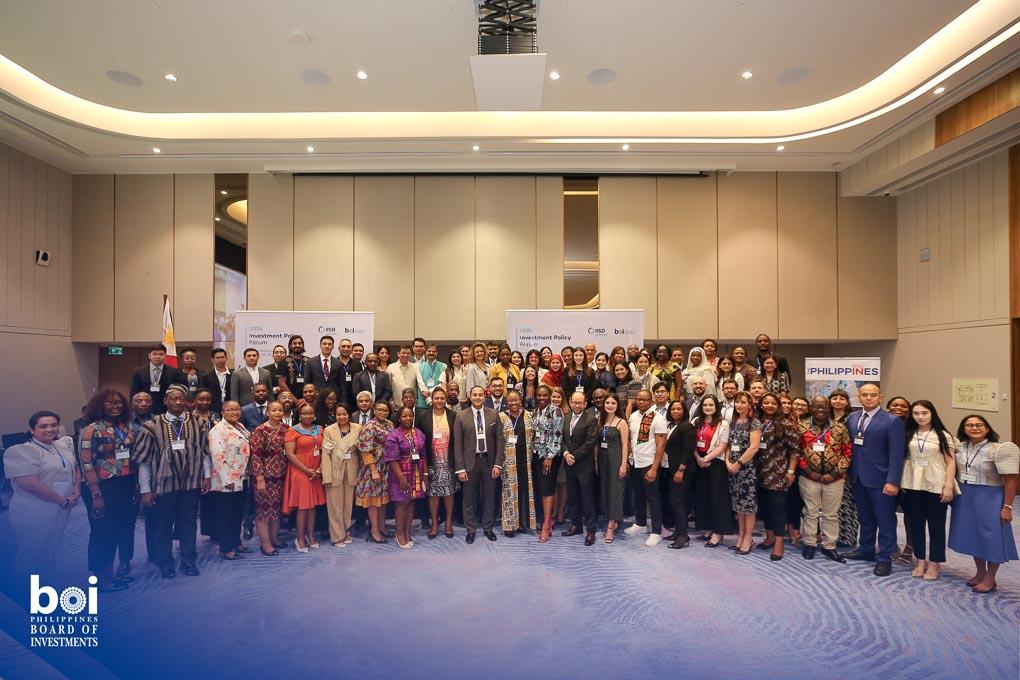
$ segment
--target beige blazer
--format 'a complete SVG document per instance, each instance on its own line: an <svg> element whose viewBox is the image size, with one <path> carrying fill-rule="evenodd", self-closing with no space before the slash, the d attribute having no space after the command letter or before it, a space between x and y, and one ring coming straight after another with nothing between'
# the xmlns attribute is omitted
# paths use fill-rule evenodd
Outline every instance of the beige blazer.
<svg viewBox="0 0 1020 680"><path fill-rule="evenodd" d="M351 422L350 427L350 433L345 437L341 437L339 425L335 423L326 427L323 433L323 454L320 468L324 485L333 485L346 484L353 487L357 483L360 460L356 447L361 425ZM350 455L348 459L344 459L344 455Z"/></svg>

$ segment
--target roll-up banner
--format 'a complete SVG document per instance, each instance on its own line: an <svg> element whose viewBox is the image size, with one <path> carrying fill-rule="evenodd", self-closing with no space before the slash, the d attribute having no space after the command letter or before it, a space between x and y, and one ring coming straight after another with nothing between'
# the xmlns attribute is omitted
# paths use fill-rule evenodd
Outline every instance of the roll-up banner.
<svg viewBox="0 0 1020 680"><path fill-rule="evenodd" d="M575 347L594 342L598 350L608 352L616 345L626 347L630 344L644 345L644 310L636 309L610 310L506 310L507 331L506 338L511 347L522 352L548 346L558 353L563 346L569 345Z"/></svg>
<svg viewBox="0 0 1020 680"><path fill-rule="evenodd" d="M841 358L805 358L805 390L808 401L815 396L828 396L837 388L843 389L849 394L851 405L855 407L861 406L856 396L859 387L866 383L880 384L881 376L881 360L877 357L845 357Z"/></svg>
<svg viewBox="0 0 1020 680"><path fill-rule="evenodd" d="M260 352L259 367L271 363L273 347L280 344L287 348L289 338L293 335L301 335L304 340L306 354L313 356L319 354L319 338L327 334L334 337L333 355L337 357L339 341L345 338L364 344L367 353L373 351L374 327L374 312L301 311L238 310L235 314L235 356L238 364L243 363L243 351L251 346Z"/></svg>

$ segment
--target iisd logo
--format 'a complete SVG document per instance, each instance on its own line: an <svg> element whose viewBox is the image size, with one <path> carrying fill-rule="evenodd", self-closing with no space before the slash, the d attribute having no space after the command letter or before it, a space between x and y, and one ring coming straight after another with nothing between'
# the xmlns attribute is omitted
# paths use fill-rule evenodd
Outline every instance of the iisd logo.
<svg viewBox="0 0 1020 680"><path fill-rule="evenodd" d="M71 586L58 593L55 587L40 585L40 577L33 573L30 577L29 630L31 647L98 647L98 579L94 576L88 577L89 586L85 589L75 586Z"/></svg>

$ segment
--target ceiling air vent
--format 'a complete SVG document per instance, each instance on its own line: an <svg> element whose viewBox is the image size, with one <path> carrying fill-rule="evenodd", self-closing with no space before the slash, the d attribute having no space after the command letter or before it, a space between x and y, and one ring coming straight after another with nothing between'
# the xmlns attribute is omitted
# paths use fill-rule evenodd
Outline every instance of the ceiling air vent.
<svg viewBox="0 0 1020 680"><path fill-rule="evenodd" d="M479 22L478 37L478 55L513 55L537 53L537 0L478 0L477 9Z"/></svg>

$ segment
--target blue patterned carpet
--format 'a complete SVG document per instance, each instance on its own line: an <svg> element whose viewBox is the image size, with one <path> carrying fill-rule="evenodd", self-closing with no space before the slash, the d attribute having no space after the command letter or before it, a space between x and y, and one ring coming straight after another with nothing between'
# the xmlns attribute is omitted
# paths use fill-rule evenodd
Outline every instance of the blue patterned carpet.
<svg viewBox="0 0 1020 680"><path fill-rule="evenodd" d="M92 677L163 678L249 677L474 678L788 677L1017 678L1020 673L1020 571L1015 563L1002 568L995 595L975 596L963 583L973 567L970 559L953 553L940 581L929 584L910 577L907 567L897 566L889 579L873 578L870 564L838 565L819 558L808 563L792 548L781 562L771 563L763 550L742 558L727 550L646 548L641 540L621 535L614 544L584 548L581 537L555 538L543 546L531 535L465 544L459 527L456 539L428 539L418 531L413 550L357 542L342 550L328 545L305 556L289 549L276 558L249 555L242 562L222 562L209 544L201 544L200 577L163 580L136 559L138 581L126 592L101 596L99 649L28 650L26 599L10 590L0 600L0 674L3 678ZM84 582L87 526L81 510L73 517L60 559L67 583ZM14 541L5 515L0 515L0 569L9 574ZM138 555L145 557L139 522Z"/></svg>

